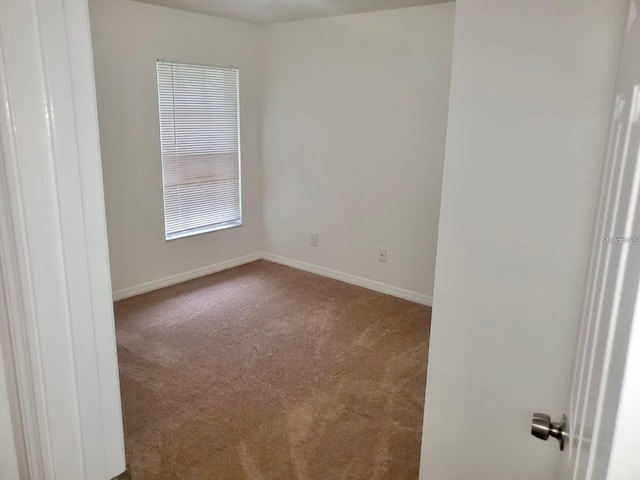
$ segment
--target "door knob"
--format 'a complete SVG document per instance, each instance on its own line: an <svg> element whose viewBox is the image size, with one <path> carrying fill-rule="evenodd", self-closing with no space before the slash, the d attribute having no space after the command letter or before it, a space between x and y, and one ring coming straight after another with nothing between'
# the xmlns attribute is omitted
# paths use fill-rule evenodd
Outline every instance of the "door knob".
<svg viewBox="0 0 640 480"><path fill-rule="evenodd" d="M532 435L538 438L546 441L550 436L557 439L559 442L560 451L564 450L565 442L568 435L566 431L566 415L563 414L561 420L558 422L552 422L549 415L542 413L534 413L532 421L531 432Z"/></svg>

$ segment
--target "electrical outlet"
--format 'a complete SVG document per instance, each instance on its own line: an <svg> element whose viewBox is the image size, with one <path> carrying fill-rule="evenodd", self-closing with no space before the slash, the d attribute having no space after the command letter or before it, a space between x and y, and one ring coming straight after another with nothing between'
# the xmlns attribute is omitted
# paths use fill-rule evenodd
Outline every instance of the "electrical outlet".
<svg viewBox="0 0 640 480"><path fill-rule="evenodd" d="M317 232L314 232L310 234L310 244L311 246L315 246L317 247L319 243L319 236Z"/></svg>
<svg viewBox="0 0 640 480"><path fill-rule="evenodd" d="M378 261L382 262L386 262L387 260L387 249L382 247L378 249Z"/></svg>

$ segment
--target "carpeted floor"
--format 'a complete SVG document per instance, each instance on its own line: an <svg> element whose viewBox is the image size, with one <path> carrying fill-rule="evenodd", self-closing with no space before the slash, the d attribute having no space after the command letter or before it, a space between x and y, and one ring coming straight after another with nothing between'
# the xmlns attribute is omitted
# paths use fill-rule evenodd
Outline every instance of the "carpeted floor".
<svg viewBox="0 0 640 480"><path fill-rule="evenodd" d="M430 308L269 262L257 262L115 303L115 308L127 461L133 480L191 479L250 480L417 480L418 473L430 316Z"/></svg>

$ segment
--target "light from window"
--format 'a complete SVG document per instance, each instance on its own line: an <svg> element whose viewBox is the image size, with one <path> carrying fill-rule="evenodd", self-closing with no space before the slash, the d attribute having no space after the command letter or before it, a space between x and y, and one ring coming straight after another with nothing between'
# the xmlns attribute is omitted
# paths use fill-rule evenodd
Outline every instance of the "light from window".
<svg viewBox="0 0 640 480"><path fill-rule="evenodd" d="M242 225L239 131L238 73L237 68L206 66L170 62L158 60L157 65L158 95L160 124L164 201L165 235L166 240Z"/></svg>

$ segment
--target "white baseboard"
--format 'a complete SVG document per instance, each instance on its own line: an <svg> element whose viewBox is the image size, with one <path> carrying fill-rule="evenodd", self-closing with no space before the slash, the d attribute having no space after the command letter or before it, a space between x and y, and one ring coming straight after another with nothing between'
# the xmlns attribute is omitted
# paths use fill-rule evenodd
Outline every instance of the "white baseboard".
<svg viewBox="0 0 640 480"><path fill-rule="evenodd" d="M138 295L180 283L235 267L261 259L262 253L254 253L215 264L163 278L120 290L113 291L113 300L115 301Z"/></svg>
<svg viewBox="0 0 640 480"><path fill-rule="evenodd" d="M120 300L145 293L232 268L261 259L269 261L337 280L428 306L432 306L432 297L421 293L411 291L354 275L265 252L258 252L208 266L156 280L113 292L113 301Z"/></svg>
<svg viewBox="0 0 640 480"><path fill-rule="evenodd" d="M331 269L273 254L267 253L262 253L260 258L273 262L334 279L382 293L397 297L417 303L429 306L432 306L433 300L431 296L407 290L397 287L372 280Z"/></svg>

